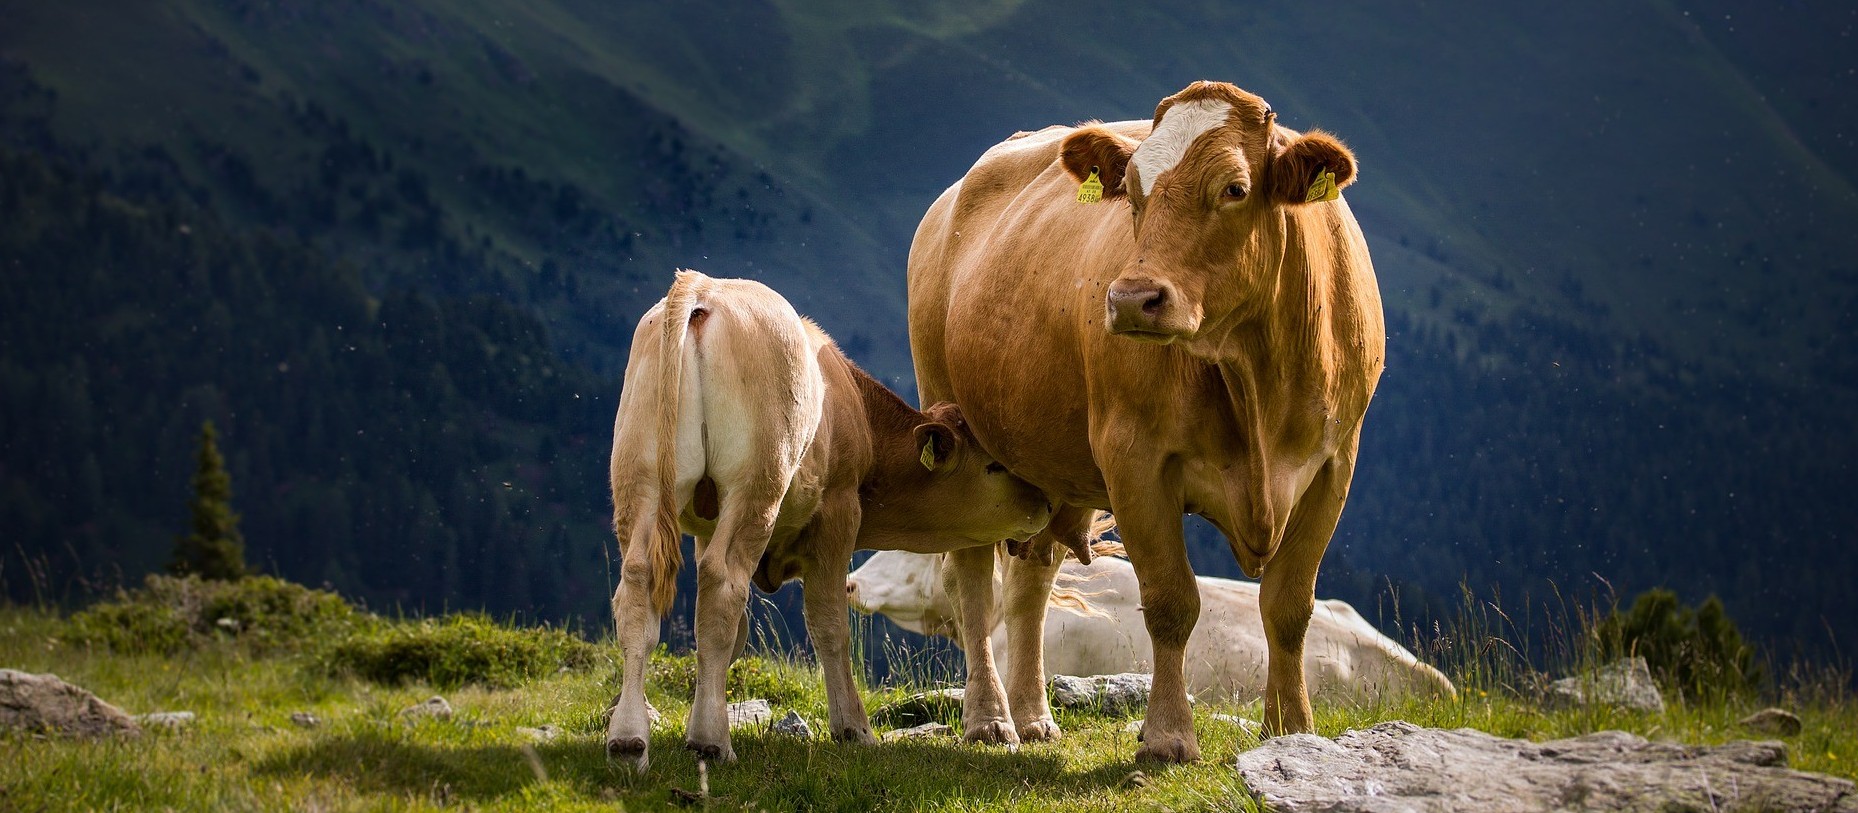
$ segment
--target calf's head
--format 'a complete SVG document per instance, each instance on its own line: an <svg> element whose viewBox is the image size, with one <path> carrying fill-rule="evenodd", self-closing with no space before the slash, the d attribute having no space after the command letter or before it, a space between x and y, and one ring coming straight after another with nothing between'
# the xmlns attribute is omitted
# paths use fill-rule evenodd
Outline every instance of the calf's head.
<svg viewBox="0 0 1858 813"><path fill-rule="evenodd" d="M1110 332L1149 341L1193 340L1209 328L1230 326L1264 312L1282 281L1287 210L1322 205L1356 177L1354 155L1333 136L1317 131L1301 134L1276 125L1274 112L1263 99L1225 83L1198 82L1159 103L1149 137L1137 142L1098 124L1081 128L1064 139L1061 161L1069 174L1082 181L1095 171L1104 185L1104 199L1125 200L1132 210L1137 250L1106 292L1106 324Z"/></svg>
<svg viewBox="0 0 1858 813"><path fill-rule="evenodd" d="M1044 527L1050 518L1051 506L1043 492L1014 475L979 446L955 404L944 402L928 407L910 433L911 445L905 449L880 449L879 454L896 459L880 461L878 468L887 474L868 485L863 497L862 535L958 537L969 541L990 543L1009 538L1024 539Z"/></svg>

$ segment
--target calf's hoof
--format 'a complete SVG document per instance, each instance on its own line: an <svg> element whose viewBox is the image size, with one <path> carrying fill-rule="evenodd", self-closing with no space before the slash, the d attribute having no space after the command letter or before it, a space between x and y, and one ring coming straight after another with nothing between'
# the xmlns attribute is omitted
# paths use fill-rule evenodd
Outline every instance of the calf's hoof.
<svg viewBox="0 0 1858 813"><path fill-rule="evenodd" d="M994 744L1015 747L1019 744L1019 738L1008 720L989 720L965 726L964 740L973 743Z"/></svg>
<svg viewBox="0 0 1858 813"><path fill-rule="evenodd" d="M699 758L710 762L731 763L736 760L735 754L728 743L702 743L687 741L686 747L696 753Z"/></svg>
<svg viewBox="0 0 1858 813"><path fill-rule="evenodd" d="M1142 744L1135 753L1135 760L1139 762L1152 762L1181 764L1197 762L1202 758L1198 744L1191 739L1175 735L1165 735L1158 732L1150 736L1145 730Z"/></svg>
<svg viewBox="0 0 1858 813"><path fill-rule="evenodd" d="M832 737L835 741L863 745L875 744L877 740L868 727L855 728L847 726L834 732Z"/></svg>
<svg viewBox="0 0 1858 813"><path fill-rule="evenodd" d="M1055 721L1047 717L1032 721L1020 727L1018 733L1019 738L1022 743L1053 741L1061 739L1062 731Z"/></svg>
<svg viewBox="0 0 1858 813"><path fill-rule="evenodd" d="M608 761L630 765L635 771L644 772L649 764L647 741L640 737L621 737L607 740L606 745Z"/></svg>

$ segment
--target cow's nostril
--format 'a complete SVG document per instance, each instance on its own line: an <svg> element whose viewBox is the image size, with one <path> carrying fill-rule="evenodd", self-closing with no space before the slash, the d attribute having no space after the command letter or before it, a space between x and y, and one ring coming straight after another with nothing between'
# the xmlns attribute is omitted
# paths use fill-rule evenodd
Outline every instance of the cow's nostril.
<svg viewBox="0 0 1858 813"><path fill-rule="evenodd" d="M846 593L848 597L856 594L856 583L847 581L846 586Z"/></svg>
<svg viewBox="0 0 1858 813"><path fill-rule="evenodd" d="M1146 314L1152 316L1158 315L1165 303L1167 298L1166 290L1161 288L1156 288L1149 298L1142 302L1142 311Z"/></svg>

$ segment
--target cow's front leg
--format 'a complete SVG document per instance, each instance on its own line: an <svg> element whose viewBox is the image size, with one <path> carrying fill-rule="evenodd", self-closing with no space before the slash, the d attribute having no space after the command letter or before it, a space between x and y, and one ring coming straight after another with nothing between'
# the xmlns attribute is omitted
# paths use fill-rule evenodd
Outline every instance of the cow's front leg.
<svg viewBox="0 0 1858 813"><path fill-rule="evenodd" d="M686 734L686 745L703 758L723 762L734 761L727 716L726 682L728 669L735 651L748 595L749 580L771 534L780 499L756 500L750 505L733 505L726 499L711 543L697 557L696 647L697 679Z"/></svg>
<svg viewBox="0 0 1858 813"><path fill-rule="evenodd" d="M1005 692L994 662L991 632L995 622L993 577L996 545L986 545L950 551L945 589L957 602L961 642L964 650L968 673L963 706L964 737L968 741L1016 746L1019 741L1005 698Z"/></svg>
<svg viewBox="0 0 1858 813"><path fill-rule="evenodd" d="M1050 563L1035 559L1012 558L1005 563L1003 608L1007 641L1006 687L1011 714L1022 742L1058 740L1062 733L1051 712L1047 691L1043 649L1047 614L1053 583L1067 549L1076 550L1080 544L1087 546L1092 510L1059 505L1047 527L1029 541L1031 545L1049 548L1053 554Z"/></svg>
<svg viewBox="0 0 1858 813"><path fill-rule="evenodd" d="M1314 602L1314 587L1322 557L1339 518L1352 468L1334 461L1320 472L1292 512L1282 544L1261 577L1260 609L1269 652L1262 726L1266 736L1313 731L1313 714L1307 690L1303 651ZM1342 477L1340 488L1334 485L1336 477Z"/></svg>
<svg viewBox="0 0 1858 813"><path fill-rule="evenodd" d="M1178 473L1164 471L1159 478L1135 478L1126 483L1110 482L1110 497L1124 546L1139 581L1143 617L1153 644L1153 681L1142 736L1142 745L1135 754L1137 761L1192 762L1201 758L1185 684L1185 648L1198 617L1200 603L1196 580L1187 559L1184 543Z"/></svg>
<svg viewBox="0 0 1858 813"><path fill-rule="evenodd" d="M860 506L856 492L848 491L828 497L811 530L812 555L803 576L805 621L822 672L828 699L830 733L835 740L867 744L875 741L851 668L846 579L860 521Z"/></svg>

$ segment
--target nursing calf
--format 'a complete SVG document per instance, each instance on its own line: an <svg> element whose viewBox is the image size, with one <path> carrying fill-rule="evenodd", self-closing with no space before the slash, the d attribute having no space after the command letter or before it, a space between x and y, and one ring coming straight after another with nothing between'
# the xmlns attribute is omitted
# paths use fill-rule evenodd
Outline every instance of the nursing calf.
<svg viewBox="0 0 1858 813"><path fill-rule="evenodd" d="M1056 603L1044 625L1043 666L1047 674L1088 675L1148 671L1153 662L1153 646L1142 617L1139 585L1133 568L1126 560L1105 556L1085 565L1074 560L1063 563L1057 580L1089 603ZM1453 696L1456 690L1444 675L1377 630L1350 605L1337 599L1316 601L1301 655L1313 697L1342 701L1411 696ZM1186 646L1186 688L1195 695L1248 701L1262 696L1266 688L1268 644L1263 636L1258 583L1199 576L1200 618ZM952 575L943 557L884 552L872 557L848 578L847 589L854 609L884 614L900 626L919 633L955 636L958 613L946 585ZM997 623L991 631L996 652L1005 652L1005 624ZM998 656L1003 671L1015 668L1008 658ZM1008 560L1006 571L1028 565Z"/></svg>
<svg viewBox="0 0 1858 813"><path fill-rule="evenodd" d="M616 420L611 472L616 534L622 549L622 578L612 604L624 660L622 694L612 713L607 736L608 754L646 767L649 724L643 687L647 659L657 643L659 620L673 600L682 532L697 538L697 683L686 734L688 746L709 759L732 760L724 690L727 666L747 642L745 614L750 579L769 591L790 578L803 579L806 623L826 679L831 731L837 739L871 741L868 719L852 682L844 579L855 547L944 550L1027 536L1045 525L1051 509L1040 492L1007 473L978 447L952 404L914 410L848 360L826 334L772 290L753 281L716 279L681 270L666 298L643 317L635 333Z"/></svg>

